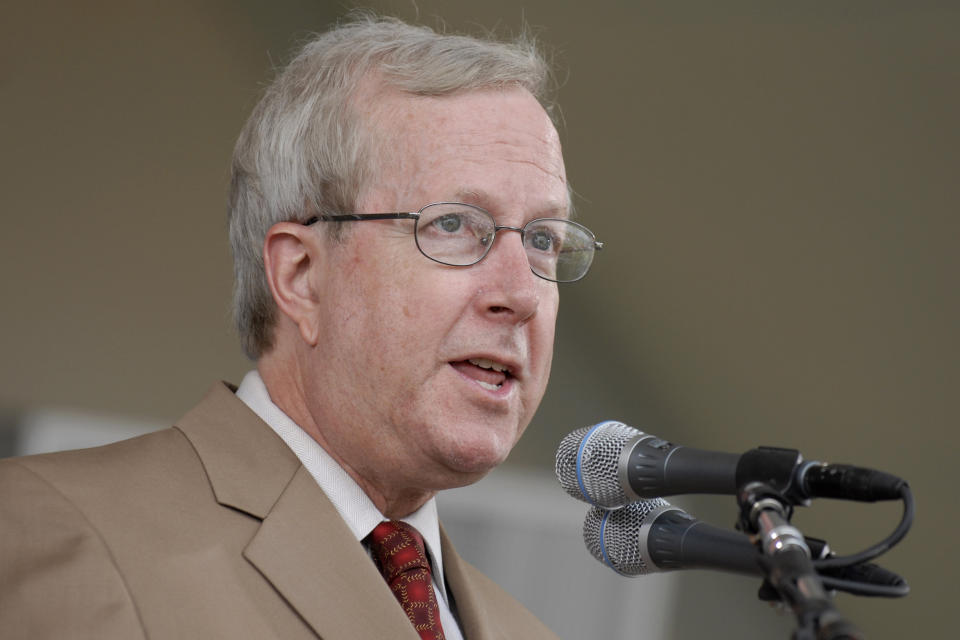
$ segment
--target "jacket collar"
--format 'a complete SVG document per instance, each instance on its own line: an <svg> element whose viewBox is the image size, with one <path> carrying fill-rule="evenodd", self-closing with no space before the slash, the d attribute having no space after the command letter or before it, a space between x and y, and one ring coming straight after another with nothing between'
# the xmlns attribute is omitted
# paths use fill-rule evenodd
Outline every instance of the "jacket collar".
<svg viewBox="0 0 960 640"><path fill-rule="evenodd" d="M218 383L211 388L199 404L175 424L191 442L203 464L218 503L240 510L260 519L265 517L300 465L299 461L276 434L270 429L234 395L234 388L226 383Z"/></svg>
<svg viewBox="0 0 960 640"><path fill-rule="evenodd" d="M417 635L375 567L318 485L278 435L234 395L235 388L223 382L214 386L199 404L176 424L193 445L205 469L216 500L220 504L246 513L262 521L242 554L246 557L323 640L379 640L386 637L402 640L419 640Z"/></svg>

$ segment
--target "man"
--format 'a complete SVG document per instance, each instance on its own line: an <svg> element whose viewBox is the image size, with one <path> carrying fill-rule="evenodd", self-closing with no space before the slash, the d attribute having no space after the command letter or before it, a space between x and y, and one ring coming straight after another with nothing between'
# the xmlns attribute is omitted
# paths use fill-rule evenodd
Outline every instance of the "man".
<svg viewBox="0 0 960 640"><path fill-rule="evenodd" d="M252 115L235 149L229 226L236 267L236 315L245 350L257 364L237 389L220 384L171 429L103 448L7 461L0 466L0 632L2 638L410 638L553 638L533 616L457 556L437 522L435 492L475 482L507 457L541 400L550 370L559 282L583 277L598 245L587 229L569 221L568 192L558 136L543 105L547 68L532 48L441 35L392 20L360 18L313 40L276 80Z"/></svg>

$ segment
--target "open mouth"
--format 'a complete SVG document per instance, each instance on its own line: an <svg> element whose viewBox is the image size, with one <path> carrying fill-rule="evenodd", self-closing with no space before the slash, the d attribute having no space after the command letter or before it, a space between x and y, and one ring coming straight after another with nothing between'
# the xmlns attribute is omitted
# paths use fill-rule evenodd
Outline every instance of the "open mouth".
<svg viewBox="0 0 960 640"><path fill-rule="evenodd" d="M507 365L485 358L471 358L466 360L449 363L460 373L471 379L484 389L494 391L501 389L505 383L514 378Z"/></svg>

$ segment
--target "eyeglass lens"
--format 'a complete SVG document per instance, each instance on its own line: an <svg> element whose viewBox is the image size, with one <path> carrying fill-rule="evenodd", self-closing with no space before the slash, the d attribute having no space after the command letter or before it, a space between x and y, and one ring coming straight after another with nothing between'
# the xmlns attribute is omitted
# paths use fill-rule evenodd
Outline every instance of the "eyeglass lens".
<svg viewBox="0 0 960 640"><path fill-rule="evenodd" d="M483 209L460 203L439 203L429 205L421 210L416 226L416 242L421 252L430 259L447 265L468 266L480 261L492 247L496 231L494 218ZM531 221L522 228L523 243L533 273L548 280L567 282L578 280L586 274L594 255L595 239L591 232L577 223L561 219L544 218Z"/></svg>

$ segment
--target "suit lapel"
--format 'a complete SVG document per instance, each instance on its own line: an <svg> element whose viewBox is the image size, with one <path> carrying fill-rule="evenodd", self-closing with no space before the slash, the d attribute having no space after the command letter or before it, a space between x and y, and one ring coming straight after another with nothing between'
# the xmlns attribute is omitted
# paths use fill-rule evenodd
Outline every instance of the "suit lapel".
<svg viewBox="0 0 960 640"><path fill-rule="evenodd" d="M371 560L305 468L301 467L283 493L244 552L247 557L324 640L380 640L384 638L418 640L418 636Z"/></svg>
<svg viewBox="0 0 960 640"><path fill-rule="evenodd" d="M223 383L218 383L211 388L201 402L175 424L191 442L203 464L217 502L262 519L266 516L301 464L299 460L278 435L234 395L234 390Z"/></svg>
<svg viewBox="0 0 960 640"><path fill-rule="evenodd" d="M484 601L476 590L476 586L468 574L470 569L457 553L441 525L440 532L445 577L453 597L464 638L468 640L495 640L498 636L494 635L492 627L496 618L484 605Z"/></svg>
<svg viewBox="0 0 960 640"><path fill-rule="evenodd" d="M322 640L418 640L417 634L374 565L313 478L277 434L259 419L225 384L217 384L201 403L177 423L200 456L218 503L247 513L263 521L243 552L246 557Z"/></svg>

